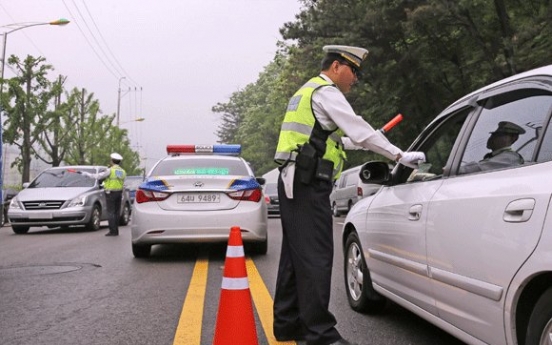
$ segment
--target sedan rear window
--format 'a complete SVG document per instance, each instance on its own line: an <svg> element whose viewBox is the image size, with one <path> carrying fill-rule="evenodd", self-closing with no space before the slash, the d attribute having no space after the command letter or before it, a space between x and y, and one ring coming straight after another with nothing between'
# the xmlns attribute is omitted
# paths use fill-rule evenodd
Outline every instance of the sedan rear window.
<svg viewBox="0 0 552 345"><path fill-rule="evenodd" d="M247 176L249 175L249 171L241 160L213 159L189 158L190 159L168 160L160 162L154 169L151 174L157 176L186 175L238 175Z"/></svg>

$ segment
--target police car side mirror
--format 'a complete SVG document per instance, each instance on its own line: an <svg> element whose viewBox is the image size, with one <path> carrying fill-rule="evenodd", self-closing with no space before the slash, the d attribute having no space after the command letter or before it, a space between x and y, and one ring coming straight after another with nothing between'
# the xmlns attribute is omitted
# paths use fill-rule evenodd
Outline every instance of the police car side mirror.
<svg viewBox="0 0 552 345"><path fill-rule="evenodd" d="M265 185L266 181L266 179L262 177L256 177L257 182L262 186Z"/></svg>
<svg viewBox="0 0 552 345"><path fill-rule="evenodd" d="M359 174L360 179L364 183L387 185L391 182L391 175L388 163L380 161L373 161L365 164L361 167Z"/></svg>

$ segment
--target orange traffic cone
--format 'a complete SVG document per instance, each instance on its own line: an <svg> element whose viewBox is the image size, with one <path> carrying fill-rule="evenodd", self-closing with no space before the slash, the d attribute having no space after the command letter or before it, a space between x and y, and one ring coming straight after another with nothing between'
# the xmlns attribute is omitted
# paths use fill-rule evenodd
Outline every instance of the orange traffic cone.
<svg viewBox="0 0 552 345"><path fill-rule="evenodd" d="M231 227L226 256L218 311L213 345L258 345L258 341L252 305L251 295L247 275L243 245L240 227Z"/></svg>

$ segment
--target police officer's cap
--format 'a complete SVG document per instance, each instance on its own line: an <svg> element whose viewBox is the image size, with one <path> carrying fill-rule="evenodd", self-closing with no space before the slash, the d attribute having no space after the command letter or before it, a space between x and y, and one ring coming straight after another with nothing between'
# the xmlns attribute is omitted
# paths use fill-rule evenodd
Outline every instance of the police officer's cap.
<svg viewBox="0 0 552 345"><path fill-rule="evenodd" d="M359 69L361 68L361 63L365 60L368 55L368 50L359 47L338 45L328 45L323 47L323 51L328 54L329 53L333 53L338 54Z"/></svg>
<svg viewBox="0 0 552 345"><path fill-rule="evenodd" d="M117 161L122 161L123 157L120 154L116 153L112 153L110 156L111 159Z"/></svg>
<svg viewBox="0 0 552 345"><path fill-rule="evenodd" d="M518 135L523 134L526 132L523 128L516 124L508 121L500 121L497 128L494 132L491 132L491 134L509 134Z"/></svg>

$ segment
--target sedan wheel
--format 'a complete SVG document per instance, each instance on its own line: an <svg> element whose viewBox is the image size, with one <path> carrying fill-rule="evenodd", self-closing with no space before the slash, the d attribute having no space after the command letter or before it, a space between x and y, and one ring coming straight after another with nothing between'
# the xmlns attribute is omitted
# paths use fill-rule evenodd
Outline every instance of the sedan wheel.
<svg viewBox="0 0 552 345"><path fill-rule="evenodd" d="M128 225L128 224L130 221L130 207L126 202L123 207L122 213L121 216L119 220L119 225L124 226Z"/></svg>
<svg viewBox="0 0 552 345"><path fill-rule="evenodd" d="M101 212L98 206L94 206L92 212L90 219L87 225L86 224L86 229L90 231L96 231L100 229L101 216Z"/></svg>
<svg viewBox="0 0 552 345"><path fill-rule="evenodd" d="M372 313L376 313L382 311L386 304L386 299L373 289L369 271L366 265L362 252L359 240L357 234L353 232L348 236L345 248L344 275L348 300L352 309L359 312Z"/></svg>
<svg viewBox="0 0 552 345"><path fill-rule="evenodd" d="M525 344L552 345L552 288L549 288L539 299L530 317L528 327Z"/></svg>
<svg viewBox="0 0 552 345"><path fill-rule="evenodd" d="M29 228L28 226L18 226L12 225L12 229L14 233L19 234L24 234L28 232Z"/></svg>
<svg viewBox="0 0 552 345"><path fill-rule="evenodd" d="M334 202L332 205L332 212L334 217L339 217L340 215L339 211L338 211L336 203Z"/></svg>
<svg viewBox="0 0 552 345"><path fill-rule="evenodd" d="M2 215L0 227L3 227L5 225L7 218L7 212L6 210L7 206L2 205L2 212L1 217Z"/></svg>

